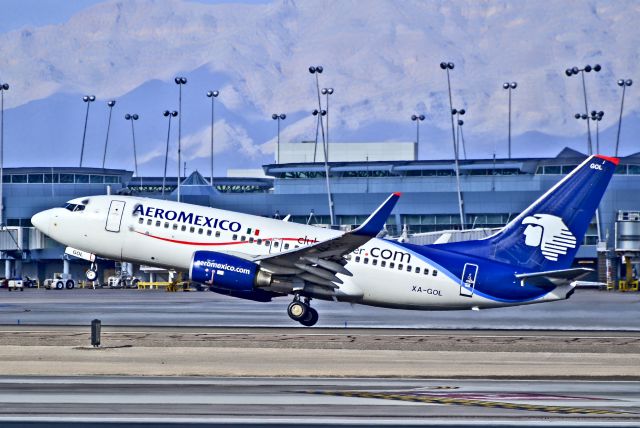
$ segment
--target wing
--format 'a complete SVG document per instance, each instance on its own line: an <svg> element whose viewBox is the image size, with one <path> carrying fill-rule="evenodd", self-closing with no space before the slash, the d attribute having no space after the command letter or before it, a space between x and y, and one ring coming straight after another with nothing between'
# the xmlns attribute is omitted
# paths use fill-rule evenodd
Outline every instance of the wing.
<svg viewBox="0 0 640 428"><path fill-rule="evenodd" d="M523 285L526 283L534 285L539 284L544 284L550 282L556 285L559 285L569 283L576 281L594 271L593 269L585 268L572 268L570 269L566 269L531 273L519 274L514 275L520 280Z"/></svg>
<svg viewBox="0 0 640 428"><path fill-rule="evenodd" d="M347 263L343 256L353 251L378 235L398 200L401 193L393 193L367 218L363 224L353 231L345 233L337 237L308 246L273 255L260 256L254 259L260 266L276 275L294 275L306 281L322 286L334 289L339 287L342 282L336 275L341 274L349 276L353 275L343 266Z"/></svg>

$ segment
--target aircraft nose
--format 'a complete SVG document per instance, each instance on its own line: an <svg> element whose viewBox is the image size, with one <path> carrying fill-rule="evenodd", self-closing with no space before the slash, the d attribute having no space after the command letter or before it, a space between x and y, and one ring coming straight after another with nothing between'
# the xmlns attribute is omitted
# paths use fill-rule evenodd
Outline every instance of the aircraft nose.
<svg viewBox="0 0 640 428"><path fill-rule="evenodd" d="M37 229L46 234L48 234L50 225L51 217L49 211L50 210L46 210L35 214L31 219L31 222Z"/></svg>

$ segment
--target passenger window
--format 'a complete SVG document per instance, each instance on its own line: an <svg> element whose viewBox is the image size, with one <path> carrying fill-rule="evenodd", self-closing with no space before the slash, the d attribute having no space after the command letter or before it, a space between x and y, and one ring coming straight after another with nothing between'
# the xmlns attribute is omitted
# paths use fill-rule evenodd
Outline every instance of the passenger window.
<svg viewBox="0 0 640 428"><path fill-rule="evenodd" d="M194 233L195 232L195 228L196 227L192 226L190 228L190 233Z"/></svg>
<svg viewBox="0 0 640 428"><path fill-rule="evenodd" d="M215 236L216 237L220 237L220 231L216 231Z"/></svg>
<svg viewBox="0 0 640 428"><path fill-rule="evenodd" d="M412 267L409 265L407 265L407 272L411 272L412 271Z"/></svg>
<svg viewBox="0 0 640 428"><path fill-rule="evenodd" d="M376 266L377 264L377 262L378 260L374 258L372 260L372 265Z"/></svg>
<svg viewBox="0 0 640 428"><path fill-rule="evenodd" d="M428 275L429 274L429 270L430 269L426 268L424 270L424 275Z"/></svg>
<svg viewBox="0 0 640 428"><path fill-rule="evenodd" d="M249 240L250 243L253 243L254 242L254 238L252 237L250 237Z"/></svg>
<svg viewBox="0 0 640 428"><path fill-rule="evenodd" d="M152 220L150 219L147 220L147 225L151 225L152 224Z"/></svg>
<svg viewBox="0 0 640 428"><path fill-rule="evenodd" d="M265 241L265 246L268 246L266 247L270 246L271 242L272 241L266 240Z"/></svg>
<svg viewBox="0 0 640 428"><path fill-rule="evenodd" d="M386 261L382 260L381 263L381 267L386 267Z"/></svg>
<svg viewBox="0 0 640 428"><path fill-rule="evenodd" d="M279 242L277 241L274 242L274 247L277 248L278 248L279 244Z"/></svg>
<svg viewBox="0 0 640 428"><path fill-rule="evenodd" d="M262 239L257 239L257 242L256 240L257 245L261 245L262 243Z"/></svg>
<svg viewBox="0 0 640 428"><path fill-rule="evenodd" d="M368 264L369 260L368 257L365 257L364 260L364 264Z"/></svg>
<svg viewBox="0 0 640 428"><path fill-rule="evenodd" d="M207 231L207 236L211 236L212 234L212 232L209 228Z"/></svg>
<svg viewBox="0 0 640 428"><path fill-rule="evenodd" d="M159 227L161 225L161 221L157 220L156 223L156 227Z"/></svg>
<svg viewBox="0 0 640 428"><path fill-rule="evenodd" d="M391 263L390 261L389 266L392 270L395 266L396 265L392 262Z"/></svg>
<svg viewBox="0 0 640 428"><path fill-rule="evenodd" d="M198 230L198 234L202 235L204 231L202 228L199 228Z"/></svg>
<svg viewBox="0 0 640 428"><path fill-rule="evenodd" d="M173 230L177 230L178 229L178 225L179 224L175 223L173 225Z"/></svg>
<svg viewBox="0 0 640 428"><path fill-rule="evenodd" d="M245 235L241 236L241 242L245 242L246 241L246 237L244 236Z"/></svg>
<svg viewBox="0 0 640 428"><path fill-rule="evenodd" d="M437 270L434 270L432 274L432 276L437 276L438 273Z"/></svg>
<svg viewBox="0 0 640 428"><path fill-rule="evenodd" d="M360 262L360 257L358 256L356 256L355 259L356 262Z"/></svg>
<svg viewBox="0 0 640 428"><path fill-rule="evenodd" d="M143 224L144 223L144 219L143 218L139 218L139 224Z"/></svg>
<svg viewBox="0 0 640 428"><path fill-rule="evenodd" d="M169 227L169 223L167 222L165 222L164 227L168 229Z"/></svg>
<svg viewBox="0 0 640 428"><path fill-rule="evenodd" d="M238 236L236 235L238 234L234 234L232 238L233 241L236 241Z"/></svg>
<svg viewBox="0 0 640 428"><path fill-rule="evenodd" d="M295 245L294 249L295 248L299 248L299 245Z"/></svg>
<svg viewBox="0 0 640 428"><path fill-rule="evenodd" d="M181 230L181 231L185 232L183 231L186 231L186 225L182 225Z"/></svg>
<svg viewBox="0 0 640 428"><path fill-rule="evenodd" d="M289 243L285 243L284 245L284 249L289 249Z"/></svg>
<svg viewBox="0 0 640 428"><path fill-rule="evenodd" d="M401 264L399 264L398 267L399 270L402 270L403 269L403 265Z"/></svg>
<svg viewBox="0 0 640 428"><path fill-rule="evenodd" d="M415 268L415 273L420 273L420 268L418 267Z"/></svg>

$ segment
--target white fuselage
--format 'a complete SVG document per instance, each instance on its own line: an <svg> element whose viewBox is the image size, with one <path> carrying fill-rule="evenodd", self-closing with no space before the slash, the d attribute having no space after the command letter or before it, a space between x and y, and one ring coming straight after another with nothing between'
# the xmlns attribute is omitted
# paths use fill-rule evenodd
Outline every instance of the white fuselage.
<svg viewBox="0 0 640 428"><path fill-rule="evenodd" d="M338 236L343 232L229 211L169 201L123 196L92 196L71 201L84 205L83 211L71 211L65 208L55 208L34 216L34 224L45 233L63 244L106 258L185 271L189 271L193 253L198 250L222 252L245 258L288 251ZM510 305L478 296L460 296L460 280L432 261L391 241L374 238L347 256L346 268L354 276L337 275L343 282L332 296L325 297L377 306L413 309L456 309L492 307ZM562 292L549 294L536 302L564 298Z"/></svg>

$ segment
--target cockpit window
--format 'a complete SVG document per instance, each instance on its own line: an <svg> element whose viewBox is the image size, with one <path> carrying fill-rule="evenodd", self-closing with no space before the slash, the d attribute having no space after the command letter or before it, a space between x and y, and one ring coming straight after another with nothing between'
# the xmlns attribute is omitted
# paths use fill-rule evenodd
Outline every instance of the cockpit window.
<svg viewBox="0 0 640 428"><path fill-rule="evenodd" d="M83 211L85 208L85 206L83 205L67 203L64 207L66 209L73 212Z"/></svg>

